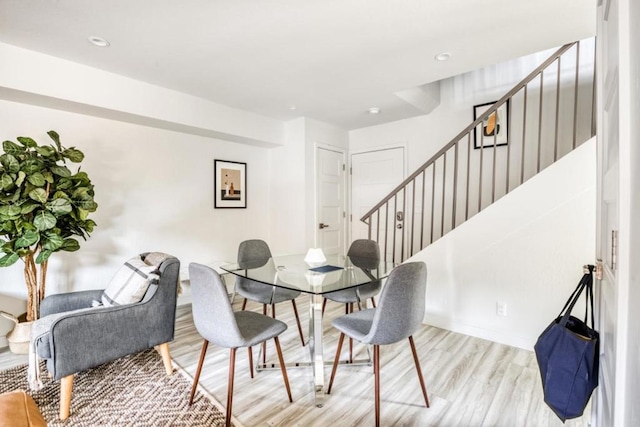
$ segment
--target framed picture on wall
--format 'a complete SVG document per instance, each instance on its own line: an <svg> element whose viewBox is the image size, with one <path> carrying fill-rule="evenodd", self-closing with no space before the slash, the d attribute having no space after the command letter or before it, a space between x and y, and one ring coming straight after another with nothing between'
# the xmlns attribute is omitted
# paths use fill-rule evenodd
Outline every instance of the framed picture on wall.
<svg viewBox="0 0 640 427"><path fill-rule="evenodd" d="M246 176L247 167L246 163L216 159L214 162L214 208L247 208L247 194L246 190L247 186L247 174Z"/></svg>
<svg viewBox="0 0 640 427"><path fill-rule="evenodd" d="M500 106L496 111L491 114L479 125L474 129L474 148L476 149L508 145L508 139L509 117L510 100ZM475 122L485 111L495 104L496 101L473 106L473 116Z"/></svg>

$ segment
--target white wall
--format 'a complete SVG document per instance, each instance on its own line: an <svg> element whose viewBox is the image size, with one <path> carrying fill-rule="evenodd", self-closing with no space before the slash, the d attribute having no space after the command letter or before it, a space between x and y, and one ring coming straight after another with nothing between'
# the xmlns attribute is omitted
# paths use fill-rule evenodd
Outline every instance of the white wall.
<svg viewBox="0 0 640 427"><path fill-rule="evenodd" d="M295 234L281 245L279 232L271 232L270 212L264 207L270 205L270 180L269 149L218 140L0 100L0 125L2 139L14 140L18 136L31 136L41 143L47 143L46 131L53 129L60 133L64 146L75 146L86 154L81 168L88 173L94 184L99 208L93 217L98 225L90 239L75 253L57 253L50 259L46 293L52 293L104 287L121 263L139 252L152 250L163 251L177 256L184 265L194 261L235 260L238 243L247 238L263 238L278 247L299 246ZM247 162L247 209L213 209L213 163L215 159ZM20 262L11 267L0 269L0 299L5 295L24 298L26 294Z"/></svg>
<svg viewBox="0 0 640 427"><path fill-rule="evenodd" d="M537 337L559 312L582 275L582 265L595 262L595 138L577 149L427 248L410 260L425 260L428 270L426 323L447 329L531 350ZM496 315L496 302L507 303L507 314L505 318ZM581 316L582 310L577 308L576 313Z"/></svg>

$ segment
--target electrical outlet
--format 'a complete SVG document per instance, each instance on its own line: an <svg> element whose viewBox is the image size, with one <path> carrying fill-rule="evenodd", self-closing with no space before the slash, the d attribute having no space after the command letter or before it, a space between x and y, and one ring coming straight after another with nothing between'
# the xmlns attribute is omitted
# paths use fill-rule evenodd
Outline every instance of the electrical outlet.
<svg viewBox="0 0 640 427"><path fill-rule="evenodd" d="M496 315L506 317L507 315L507 304L504 302L497 302L496 305Z"/></svg>

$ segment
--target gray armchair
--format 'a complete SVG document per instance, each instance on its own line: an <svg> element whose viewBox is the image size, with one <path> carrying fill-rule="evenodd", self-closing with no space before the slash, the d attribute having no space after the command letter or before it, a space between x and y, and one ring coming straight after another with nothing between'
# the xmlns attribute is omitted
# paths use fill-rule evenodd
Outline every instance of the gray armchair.
<svg viewBox="0 0 640 427"><path fill-rule="evenodd" d="M173 370L167 342L174 340L175 315L180 261L176 258L169 256L162 261L158 268L159 280L151 284L140 302L123 305L91 308L93 300L100 301L103 290L82 291L48 296L41 303L41 318L38 322L46 324L48 331L37 336L34 341L35 351L40 358L45 359L47 368L55 380L61 380L60 419L65 420L69 415L74 374L130 354L142 351L155 346L162 357L167 374L171 374ZM149 253L139 255L143 261Z"/></svg>

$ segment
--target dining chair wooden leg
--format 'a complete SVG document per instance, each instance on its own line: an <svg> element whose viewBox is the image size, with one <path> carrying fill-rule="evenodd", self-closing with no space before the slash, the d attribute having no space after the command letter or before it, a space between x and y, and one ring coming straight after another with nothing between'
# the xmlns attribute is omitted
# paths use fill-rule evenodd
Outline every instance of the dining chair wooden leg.
<svg viewBox="0 0 640 427"><path fill-rule="evenodd" d="M230 427L231 422L232 410L232 405L234 382L235 359L236 353L237 348L231 348L230 350L229 373L228 384L227 405L226 412L225 427Z"/></svg>
<svg viewBox="0 0 640 427"><path fill-rule="evenodd" d="M409 336L409 340L411 347L414 360L418 376L426 405L428 409L430 406L428 398L427 392L422 373L419 360L417 354L414 341L412 336Z"/></svg>
<svg viewBox="0 0 640 427"><path fill-rule="evenodd" d="M327 300L325 297L323 302L322 309L322 315L324 315L325 309L327 304Z"/></svg>
<svg viewBox="0 0 640 427"><path fill-rule="evenodd" d="M208 346L208 341L204 340L197 369L194 378L194 380L189 399L189 406L192 406L193 400L201 372L203 364L206 354Z"/></svg>
<svg viewBox="0 0 640 427"><path fill-rule="evenodd" d="M380 378L379 355L379 345L374 345L374 366L375 388L375 421L376 427L380 427Z"/></svg>
<svg viewBox="0 0 640 427"><path fill-rule="evenodd" d="M248 349L248 353L250 369L250 378L254 379L253 363L253 359L252 348L253 347L249 346L246 348Z"/></svg>
<svg viewBox="0 0 640 427"><path fill-rule="evenodd" d="M266 363L266 354L267 344L265 340L262 344L262 353L263 365L267 364ZM265 304L263 304L263 315L267 316L267 305Z"/></svg>
<svg viewBox="0 0 640 427"><path fill-rule="evenodd" d="M332 386L339 362L340 354L345 335L344 333L341 333L338 344L335 357L329 384L327 390L327 394L330 394Z"/></svg>
<svg viewBox="0 0 640 427"><path fill-rule="evenodd" d="M374 297L371 297L371 300L373 308L376 308L376 304L375 299Z"/></svg>
<svg viewBox="0 0 640 427"><path fill-rule="evenodd" d="M350 336L349 341L349 363L353 363L353 340ZM352 302L351 304L348 303L347 305L348 309L348 313L353 313L354 309Z"/></svg>
<svg viewBox="0 0 640 427"><path fill-rule="evenodd" d="M298 313L297 306L294 299L291 300L293 308L299 334L301 340L302 346L305 346L304 338L301 325L300 320ZM326 298L325 301L326 303Z"/></svg>
<svg viewBox="0 0 640 427"><path fill-rule="evenodd" d="M281 347L277 335L274 339L275 344L282 373L286 389L288 396L290 402L292 402L292 396L291 392L287 373L286 368L283 357Z"/></svg>
<svg viewBox="0 0 640 427"><path fill-rule="evenodd" d="M247 299L245 298L244 298L241 310L244 311L246 307L247 303Z"/></svg>

